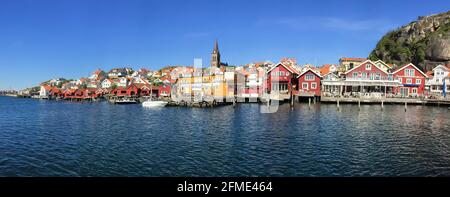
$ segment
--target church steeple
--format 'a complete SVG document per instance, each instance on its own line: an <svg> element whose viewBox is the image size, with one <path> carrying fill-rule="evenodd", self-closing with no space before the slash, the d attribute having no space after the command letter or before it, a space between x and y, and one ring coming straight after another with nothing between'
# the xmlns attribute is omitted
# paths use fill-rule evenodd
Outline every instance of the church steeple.
<svg viewBox="0 0 450 197"><path fill-rule="evenodd" d="M211 62L210 66L213 67L220 67L220 54L218 46L218 43L217 38L214 45L213 53L212 51L211 58Z"/></svg>

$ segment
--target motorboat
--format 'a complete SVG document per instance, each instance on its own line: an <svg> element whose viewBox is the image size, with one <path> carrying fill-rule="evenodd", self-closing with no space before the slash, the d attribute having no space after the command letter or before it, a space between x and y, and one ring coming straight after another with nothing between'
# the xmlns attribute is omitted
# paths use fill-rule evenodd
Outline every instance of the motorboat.
<svg viewBox="0 0 450 197"><path fill-rule="evenodd" d="M146 100L148 101L144 101L142 104L143 107L163 107L167 105L168 103L167 101L163 101L151 100Z"/></svg>

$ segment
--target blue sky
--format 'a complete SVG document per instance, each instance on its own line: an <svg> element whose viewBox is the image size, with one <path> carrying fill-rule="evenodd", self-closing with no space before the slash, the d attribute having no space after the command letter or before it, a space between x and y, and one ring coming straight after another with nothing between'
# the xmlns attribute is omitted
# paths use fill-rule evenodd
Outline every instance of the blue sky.
<svg viewBox="0 0 450 197"><path fill-rule="evenodd" d="M257 61L271 60L276 62L282 57L295 57L300 64L311 63L317 65L328 63L336 63L341 56L366 57L374 47L381 36L388 31L417 19L418 16L427 15L448 11L450 7L448 2L439 0L425 1L414 0L404 1L335 1L243 0L184 1L166 0L57 0L53 1L41 0L0 0L0 89L21 89L55 77L76 78L87 76L98 67L105 70L115 67L128 65L134 68L146 67L154 70L166 65L193 65L193 58L203 58L205 63L209 65L209 58L214 40L218 39L223 61L233 65L240 65Z"/></svg>

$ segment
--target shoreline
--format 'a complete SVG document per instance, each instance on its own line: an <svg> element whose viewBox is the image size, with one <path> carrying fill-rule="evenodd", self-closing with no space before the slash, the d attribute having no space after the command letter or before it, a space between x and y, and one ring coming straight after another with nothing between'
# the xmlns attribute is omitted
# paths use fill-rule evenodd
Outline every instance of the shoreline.
<svg viewBox="0 0 450 197"><path fill-rule="evenodd" d="M408 105L439 106L446 107L450 107L450 100L428 99L400 98L384 98L380 99L366 98L355 98L323 97L317 101L306 101L298 99L294 99L294 103L289 100L282 100L278 101L280 105L283 104L295 105L296 104L308 104L309 106L313 106L317 103L332 104L336 104L338 109L340 104L353 105L381 105L382 109L386 105L404 105L406 109ZM243 101L236 100L233 102L222 102L214 103L205 101L199 102L179 102L165 99L170 103L165 107L179 107L202 108L211 108L229 105L244 104L251 103L263 105L267 105L267 101L262 101L262 99L257 99L259 100L255 102ZM9 97L30 99L41 100L64 101L75 102L100 102L105 101L111 104L118 104L110 102L107 98L103 98L94 100L88 99L82 100L60 99L38 98L30 96L10 95L0 95L0 97ZM271 101L269 105L272 106L273 101ZM135 104L139 104L142 102L136 102Z"/></svg>

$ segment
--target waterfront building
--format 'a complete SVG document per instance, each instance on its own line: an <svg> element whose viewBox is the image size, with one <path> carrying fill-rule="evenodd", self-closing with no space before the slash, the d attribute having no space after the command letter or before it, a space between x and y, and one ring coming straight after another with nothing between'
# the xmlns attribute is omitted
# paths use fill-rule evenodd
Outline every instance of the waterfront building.
<svg viewBox="0 0 450 197"><path fill-rule="evenodd" d="M378 67L371 60L366 60L360 64L344 73L345 75L345 79L346 80L342 81L344 95L350 95L354 96L372 94L378 96L395 93L394 89L403 85L397 80L394 80L392 74L389 73Z"/></svg>
<svg viewBox="0 0 450 197"><path fill-rule="evenodd" d="M296 94L297 96L302 97L320 97L321 93L321 79L322 77L318 71L311 69L313 68L308 68L301 73L297 76L298 82L298 90Z"/></svg>
<svg viewBox="0 0 450 197"><path fill-rule="evenodd" d="M355 58L343 57L339 59L339 72L344 73L350 70L359 65L368 59L364 58Z"/></svg>
<svg viewBox="0 0 450 197"><path fill-rule="evenodd" d="M281 62L274 66L265 73L267 73L266 86L266 91L270 96L271 98L275 98L281 100L290 99L291 97L292 90L296 88L297 82L296 78L300 73L293 67L289 65L286 65Z"/></svg>
<svg viewBox="0 0 450 197"><path fill-rule="evenodd" d="M342 88L343 84L343 79L338 76L335 72L329 72L327 73L323 73L322 76L321 87L322 85L321 90L325 97L326 96L339 96L341 93Z"/></svg>
<svg viewBox="0 0 450 197"><path fill-rule="evenodd" d="M134 84L131 84L131 85L127 87L119 86L112 90L111 93L112 94L118 97L128 97L137 96L139 95L139 91L138 87Z"/></svg>
<svg viewBox="0 0 450 197"><path fill-rule="evenodd" d="M49 95L50 97L52 87L46 84L41 84L39 93L39 97L41 98L45 98L45 99L49 98Z"/></svg>
<svg viewBox="0 0 450 197"><path fill-rule="evenodd" d="M63 97L63 93L62 90L54 86L52 87L51 88L50 93L50 97L53 98L61 98Z"/></svg>
<svg viewBox="0 0 450 197"><path fill-rule="evenodd" d="M200 73L195 72L191 75L187 77L182 77L178 78L176 83L174 84L173 89L171 97L173 100L180 101L184 100L185 101L212 101L214 100L219 101L223 101L234 98L235 94L235 75L234 71L230 68L222 67L222 72L211 71L199 72Z"/></svg>
<svg viewBox="0 0 450 197"><path fill-rule="evenodd" d="M237 96L244 99L247 98L256 99L262 96L264 88L263 89L265 71L263 68L259 67L255 67L254 64L250 64L243 67L240 67L236 69L236 75L237 81L236 79Z"/></svg>
<svg viewBox="0 0 450 197"><path fill-rule="evenodd" d="M169 75L163 76L161 79L161 83L158 87L158 91L159 93L158 97L170 97L171 92L171 88L170 73Z"/></svg>
<svg viewBox="0 0 450 197"><path fill-rule="evenodd" d="M425 84L427 76L425 73L424 73L413 64L411 63L410 63L396 70L392 73L395 81L396 80L398 81L404 86L400 87L395 87L394 90L395 93L400 95L404 97L408 97L412 96L415 97L419 96L423 96L425 88Z"/></svg>
<svg viewBox="0 0 450 197"><path fill-rule="evenodd" d="M445 81L446 94L450 91L450 65L445 66L443 65L439 65L432 70L433 71L426 73L429 74L429 75L426 81L426 89L429 94L429 95L438 96L442 96L443 92L444 84Z"/></svg>

